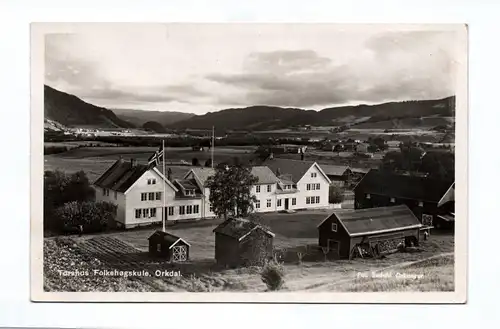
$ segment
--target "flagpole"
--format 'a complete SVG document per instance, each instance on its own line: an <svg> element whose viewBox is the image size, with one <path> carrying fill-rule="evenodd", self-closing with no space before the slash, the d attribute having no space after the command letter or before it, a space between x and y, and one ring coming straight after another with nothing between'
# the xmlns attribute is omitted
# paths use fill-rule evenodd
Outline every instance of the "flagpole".
<svg viewBox="0 0 500 329"><path fill-rule="evenodd" d="M163 201L163 209L162 214L163 214L162 218L163 232L166 232L165 224L166 220L166 181L164 181L163 186L163 195L162 199ZM162 138L163 162L162 160L163 166L163 174L166 179L168 179L166 175L165 166L165 150L164 141Z"/></svg>
<svg viewBox="0 0 500 329"><path fill-rule="evenodd" d="M211 166L213 170L214 167L214 149L215 145L214 138L215 140L214 133L214 125L212 128L212 139L211 156Z"/></svg>

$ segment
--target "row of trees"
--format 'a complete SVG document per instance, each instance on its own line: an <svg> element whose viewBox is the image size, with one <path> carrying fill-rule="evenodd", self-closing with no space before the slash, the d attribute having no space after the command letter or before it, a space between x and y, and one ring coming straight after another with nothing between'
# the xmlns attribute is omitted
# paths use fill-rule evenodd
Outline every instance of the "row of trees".
<svg viewBox="0 0 500 329"><path fill-rule="evenodd" d="M93 232L104 230L113 222L116 215L116 205L106 202L95 202L95 190L93 189L85 172L81 171L71 174L67 174L61 171L57 170L55 171L45 171L44 176L44 229L53 232L66 232L70 231Z"/></svg>

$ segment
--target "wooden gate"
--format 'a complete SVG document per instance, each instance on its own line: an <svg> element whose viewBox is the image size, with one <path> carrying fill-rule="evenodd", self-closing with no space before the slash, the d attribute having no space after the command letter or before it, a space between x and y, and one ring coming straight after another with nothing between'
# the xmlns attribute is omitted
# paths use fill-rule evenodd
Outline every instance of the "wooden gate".
<svg viewBox="0 0 500 329"><path fill-rule="evenodd" d="M187 246L174 246L172 251L173 261L176 262L180 262L187 261Z"/></svg>

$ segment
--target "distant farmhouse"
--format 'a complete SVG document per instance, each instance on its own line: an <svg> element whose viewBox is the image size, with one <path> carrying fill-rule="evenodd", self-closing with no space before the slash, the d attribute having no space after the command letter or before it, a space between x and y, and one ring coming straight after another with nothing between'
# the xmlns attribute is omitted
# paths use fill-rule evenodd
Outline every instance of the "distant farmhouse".
<svg viewBox="0 0 500 329"><path fill-rule="evenodd" d="M207 185L207 179L215 174L215 170L211 168L197 167L190 170L180 179L173 179L165 176L156 168L150 168L145 165L137 164L134 160L126 161L119 159L95 181L94 186L96 190L96 200L110 202L118 205L116 220L118 225L127 228L160 223L162 219L163 198L165 198L165 217L167 221L190 220L215 217L210 204L210 191ZM251 166L251 173L259 180L252 188L252 194L256 196L257 200L254 204L254 212L270 212L303 209L325 208L329 205L328 200L330 180L323 170L317 163L277 159L266 166Z"/></svg>
<svg viewBox="0 0 500 329"><path fill-rule="evenodd" d="M227 267L232 267L261 265L272 258L273 244L273 239L275 235L268 229L256 223L246 219L236 218L231 218L218 225L213 231L215 234L215 257L217 264Z"/></svg>
<svg viewBox="0 0 500 329"><path fill-rule="evenodd" d="M423 226L410 209L405 205L400 205L396 206L351 210L341 210L335 211L318 225L319 239L319 246L325 249L330 257L335 258L352 258L356 255L362 257L365 255L377 256L397 249L398 245L413 246L417 246L420 236L420 230Z"/></svg>
<svg viewBox="0 0 500 329"><path fill-rule="evenodd" d="M357 185L354 190L355 196L355 208L360 209L403 204L407 205L420 220L426 224L438 227L454 221L454 182L427 177L404 175L372 169L367 173Z"/></svg>

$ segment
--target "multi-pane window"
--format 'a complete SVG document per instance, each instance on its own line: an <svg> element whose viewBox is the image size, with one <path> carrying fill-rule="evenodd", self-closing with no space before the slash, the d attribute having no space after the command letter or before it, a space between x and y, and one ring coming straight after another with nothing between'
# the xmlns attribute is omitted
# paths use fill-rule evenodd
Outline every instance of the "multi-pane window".
<svg viewBox="0 0 500 329"><path fill-rule="evenodd" d="M267 208L270 208L271 206L271 199L267 199L266 202L267 200L266 204Z"/></svg>
<svg viewBox="0 0 500 329"><path fill-rule="evenodd" d="M317 199L315 200L318 205L320 202L320 196L316 196L315 198Z"/></svg>
<svg viewBox="0 0 500 329"><path fill-rule="evenodd" d="M179 206L179 215L184 215L185 213L185 206Z"/></svg>
<svg viewBox="0 0 500 329"><path fill-rule="evenodd" d="M188 214L192 214L193 212L193 207L192 205L188 205L187 208L187 209L186 213Z"/></svg>
<svg viewBox="0 0 500 329"><path fill-rule="evenodd" d="M135 218L141 218L141 209L136 209L135 212Z"/></svg>
<svg viewBox="0 0 500 329"><path fill-rule="evenodd" d="M273 185L267 185L267 192L271 192L272 186Z"/></svg>
<svg viewBox="0 0 500 329"><path fill-rule="evenodd" d="M199 205L194 205L193 212L194 214L198 214L199 212Z"/></svg>
<svg viewBox="0 0 500 329"><path fill-rule="evenodd" d="M256 209L260 209L260 200L257 200L255 203L255 207Z"/></svg>
<svg viewBox="0 0 500 329"><path fill-rule="evenodd" d="M147 201L147 193L141 193L141 201Z"/></svg>
<svg viewBox="0 0 500 329"><path fill-rule="evenodd" d="M313 178L317 177L317 173L313 172L312 174L311 172L311 178Z"/></svg>
<svg viewBox="0 0 500 329"><path fill-rule="evenodd" d="M320 183L317 183L316 186L316 190L320 190Z"/></svg>
<svg viewBox="0 0 500 329"><path fill-rule="evenodd" d="M148 194L150 202L151 200L155 200L155 193L153 192L149 192Z"/></svg>
<svg viewBox="0 0 500 329"><path fill-rule="evenodd" d="M146 208L142 210L143 216L144 218L149 217L150 212L149 210L151 209Z"/></svg>
<svg viewBox="0 0 500 329"><path fill-rule="evenodd" d="M282 199L278 199L277 202L277 207L281 207L282 205Z"/></svg>
<svg viewBox="0 0 500 329"><path fill-rule="evenodd" d="M258 185L256 187L256 193L260 193L261 189L261 187L262 186Z"/></svg>
<svg viewBox="0 0 500 329"><path fill-rule="evenodd" d="M170 206L169 208L168 206L168 214L169 216L173 216L174 214L174 207Z"/></svg>
<svg viewBox="0 0 500 329"><path fill-rule="evenodd" d="M332 228L330 229L334 232L337 232L337 224L336 223L332 223Z"/></svg>
<svg viewBox="0 0 500 329"><path fill-rule="evenodd" d="M162 194L162 192L156 192L155 195L156 200L161 200Z"/></svg>
<svg viewBox="0 0 500 329"><path fill-rule="evenodd" d="M152 185L156 184L156 179L154 178L150 178L152 179L148 179L147 182L148 185Z"/></svg>
<svg viewBox="0 0 500 329"><path fill-rule="evenodd" d="M307 190L311 190L311 184L307 184L306 187Z"/></svg>
<svg viewBox="0 0 500 329"><path fill-rule="evenodd" d="M150 217L156 217L157 211L157 209L155 208L151 208L150 211Z"/></svg>
<svg viewBox="0 0 500 329"><path fill-rule="evenodd" d="M311 200L310 197L306 197L306 204L311 204Z"/></svg>
<svg viewBox="0 0 500 329"><path fill-rule="evenodd" d="M292 205L296 205L296 198L292 198Z"/></svg>

